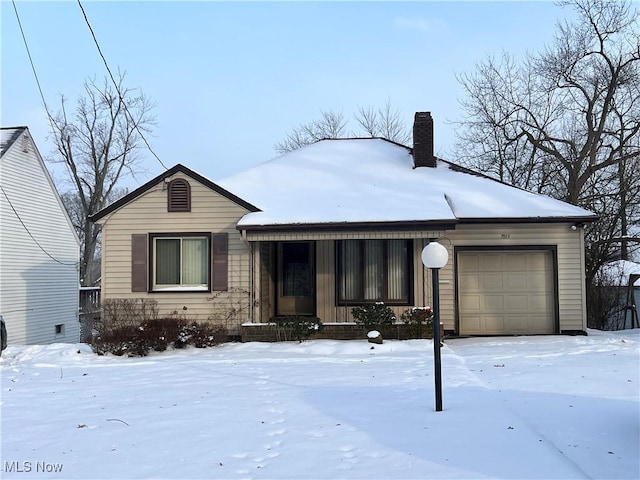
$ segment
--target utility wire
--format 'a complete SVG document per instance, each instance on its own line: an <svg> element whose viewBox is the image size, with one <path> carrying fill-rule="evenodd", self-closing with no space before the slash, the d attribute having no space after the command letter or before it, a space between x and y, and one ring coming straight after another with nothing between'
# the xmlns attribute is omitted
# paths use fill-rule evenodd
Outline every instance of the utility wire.
<svg viewBox="0 0 640 480"><path fill-rule="evenodd" d="M49 121L53 131L55 130L54 125L54 121L52 116L48 108L35 67L28 45L15 2L15 0L12 0L13 7L26 50L39 92Z"/></svg>
<svg viewBox="0 0 640 480"><path fill-rule="evenodd" d="M49 109L43 93L39 79L30 51L17 9L15 2L15 0L12 0L14 10L19 27L28 56L32 69L34 76L42 101L51 129L52 134L56 131L55 120L52 115ZM70 175L72 175L71 169L68 163L65 161L65 165Z"/></svg>
<svg viewBox="0 0 640 480"><path fill-rule="evenodd" d="M168 169L159 157L154 151L133 118L123 98L118 85L104 55L103 54L95 34L80 0L76 0L81 10L87 25L89 29L100 56L113 83L118 94L119 98L123 105L126 113L128 114L134 125L134 127L146 145L148 149L162 166L166 170Z"/></svg>
<svg viewBox="0 0 640 480"><path fill-rule="evenodd" d="M42 252L43 252L50 258L57 263L61 265L70 266L76 266L78 263L67 263L59 260L46 251L30 231L16 210L4 189L0 184L0 188L10 207L21 224L29 236Z"/></svg>

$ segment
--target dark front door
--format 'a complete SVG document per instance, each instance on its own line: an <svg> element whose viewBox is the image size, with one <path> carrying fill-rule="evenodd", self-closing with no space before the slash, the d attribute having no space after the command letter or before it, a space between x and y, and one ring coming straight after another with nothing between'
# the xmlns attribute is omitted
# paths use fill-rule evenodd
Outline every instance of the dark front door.
<svg viewBox="0 0 640 480"><path fill-rule="evenodd" d="M315 315L315 298L314 253L313 242L283 242L278 245L278 277L277 300L277 315Z"/></svg>

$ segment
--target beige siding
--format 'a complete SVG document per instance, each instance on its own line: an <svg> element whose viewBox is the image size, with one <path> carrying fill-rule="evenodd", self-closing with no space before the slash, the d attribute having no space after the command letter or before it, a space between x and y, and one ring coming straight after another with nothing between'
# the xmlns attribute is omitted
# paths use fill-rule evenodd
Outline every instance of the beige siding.
<svg viewBox="0 0 640 480"><path fill-rule="evenodd" d="M335 304L335 242L332 240L324 240L316 242L316 292L317 296L316 300L317 316L324 322L337 322L337 314Z"/></svg>
<svg viewBox="0 0 640 480"><path fill-rule="evenodd" d="M421 253L429 238L437 237L442 233L444 237L439 242L449 250L449 262L439 273L440 303L440 318L446 330L456 331L455 300L455 268L454 247L459 246L476 246L505 248L527 246L554 246L557 250L557 292L559 307L559 322L561 331L571 330L586 331L586 321L584 291L584 255L581 230L572 231L567 224L538 224L534 225L506 225L460 226L455 230L440 232L428 232L422 237L408 237L409 232L389 232L349 234L340 234L340 238L414 238L414 306L433 305L431 284L432 272L422 265ZM324 322L352 322L350 307L336 306L335 289L335 241L337 235L330 233L315 233L308 236L286 236L288 240L298 240L319 237L316 245L317 291L317 315ZM409 307L392 307L398 316ZM282 235L267 236L272 240L284 240Z"/></svg>
<svg viewBox="0 0 640 480"><path fill-rule="evenodd" d="M454 307L455 297L455 285L453 281L454 261L452 246L487 246L505 248L520 246L555 246L557 250L557 290L559 309L559 322L561 331L571 330L586 331L586 323L584 289L584 254L582 240L583 230L571 230L567 224L538 224L531 225L460 226L455 231L447 232L447 237L451 242L449 263L442 271L440 288L442 317L446 329L453 329L455 325Z"/></svg>
<svg viewBox="0 0 640 480"><path fill-rule="evenodd" d="M235 332L239 331L239 325L250 318L250 287L251 269L249 247L234 226L247 210L189 177L177 173L173 178L184 178L191 184L191 212L167 212L167 191L162 181L133 201L100 220L103 225L102 300L122 298L144 298L157 300L161 315L169 314L175 310L183 312L183 307L187 307L186 316L200 321L211 320L227 324ZM229 292L187 292L135 293L131 291L131 234L168 233L183 233L194 232L229 233ZM228 319L231 308L240 309L240 313Z"/></svg>

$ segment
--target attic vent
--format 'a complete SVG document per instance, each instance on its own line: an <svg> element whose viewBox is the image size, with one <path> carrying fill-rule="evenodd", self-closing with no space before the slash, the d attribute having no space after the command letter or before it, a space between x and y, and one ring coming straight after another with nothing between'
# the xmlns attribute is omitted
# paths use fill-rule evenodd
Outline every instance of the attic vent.
<svg viewBox="0 0 640 480"><path fill-rule="evenodd" d="M191 207L190 184L185 180L181 179L177 179L170 182L168 186L168 212L190 212Z"/></svg>

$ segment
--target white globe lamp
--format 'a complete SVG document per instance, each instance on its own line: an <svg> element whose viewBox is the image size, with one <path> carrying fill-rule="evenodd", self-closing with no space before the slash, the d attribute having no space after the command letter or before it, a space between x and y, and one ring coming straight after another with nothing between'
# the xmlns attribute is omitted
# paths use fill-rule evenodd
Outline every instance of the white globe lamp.
<svg viewBox="0 0 640 480"><path fill-rule="evenodd" d="M422 253L422 261L425 266L431 269L438 268L443 268L447 264L449 255L447 250L444 246L437 242L432 241L423 248Z"/></svg>
<svg viewBox="0 0 640 480"><path fill-rule="evenodd" d="M424 248L421 255L423 264L428 268L432 270L433 306L433 322L432 326L434 350L435 408L437 412L442 410L442 392L441 359L440 321L439 308L439 269L444 267L448 261L448 252L446 248L438 242L431 240Z"/></svg>

